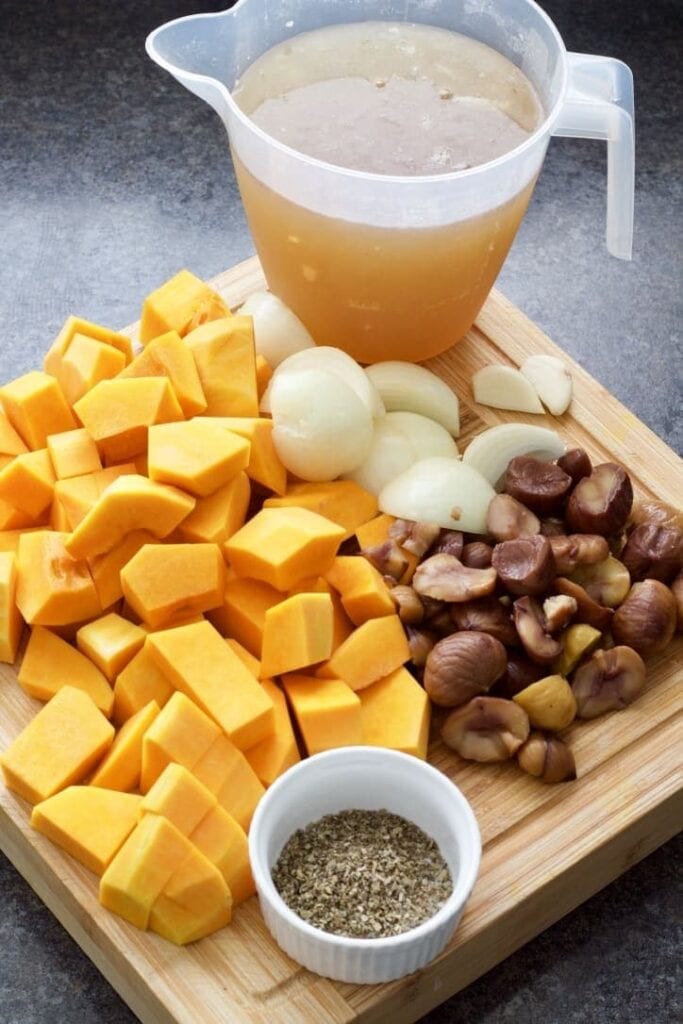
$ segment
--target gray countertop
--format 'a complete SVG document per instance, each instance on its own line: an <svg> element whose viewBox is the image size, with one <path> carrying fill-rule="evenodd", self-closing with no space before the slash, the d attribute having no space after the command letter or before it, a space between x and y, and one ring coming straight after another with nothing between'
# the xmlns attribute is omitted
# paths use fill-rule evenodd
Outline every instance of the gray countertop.
<svg viewBox="0 0 683 1024"><path fill-rule="evenodd" d="M0 182L2 241L0 264L1 381L36 367L68 312L112 325L122 325L138 317L140 298L183 265L207 278L252 253L222 129L214 114L148 60L142 47L148 30L172 17L225 5L174 0L100 2L0 0L4 32L0 41ZM606 387L679 452L683 446L683 418L681 414L683 287L681 98L683 38L679 1L548 0L545 6L571 50L610 54L626 61L635 73L638 128L636 230L633 263L611 260L604 247L605 153L602 143L554 139L530 209L498 283L500 288ZM672 1024L681 1014L681 838L668 844L474 984L428 1015L423 1024ZM136 1019L5 859L0 857L0 1024L131 1024Z"/></svg>

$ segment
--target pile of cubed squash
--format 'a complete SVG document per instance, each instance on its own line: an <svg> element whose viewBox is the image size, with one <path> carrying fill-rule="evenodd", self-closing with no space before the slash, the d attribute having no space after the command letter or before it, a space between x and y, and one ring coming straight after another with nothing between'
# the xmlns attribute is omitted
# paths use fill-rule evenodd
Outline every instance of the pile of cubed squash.
<svg viewBox="0 0 683 1024"><path fill-rule="evenodd" d="M129 922L183 945L228 924L233 907L253 893L246 832L263 789L304 755L355 742L383 745L426 757L430 702L404 666L410 651L392 599L378 571L363 557L338 554L340 545L357 533L361 548L386 539L392 518L378 513L375 498L350 481L313 484L289 480L272 444L270 419L259 416L259 400L272 371L255 352L252 318L232 314L218 293L184 270L144 300L138 354L125 335L71 316L47 353L43 371L30 372L0 388L0 659L15 662L25 622L30 628L17 679L28 695L46 703L0 759L6 785L33 805L31 824L100 876L100 902Z"/></svg>

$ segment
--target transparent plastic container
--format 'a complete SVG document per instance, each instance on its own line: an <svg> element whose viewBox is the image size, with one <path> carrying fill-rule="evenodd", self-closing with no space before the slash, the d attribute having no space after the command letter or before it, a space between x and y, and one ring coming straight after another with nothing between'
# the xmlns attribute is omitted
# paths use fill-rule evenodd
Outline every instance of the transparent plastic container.
<svg viewBox="0 0 683 1024"><path fill-rule="evenodd" d="M630 69L619 60L567 52L555 25L532 0L278 0L240 0L232 9L216 14L199 14L170 22L151 33L146 44L150 57L216 110L227 130L246 214L269 286L298 314L319 344L337 345L365 363L392 358L418 361L431 357L461 339L474 320L498 274L532 194L551 134L607 140L607 248L615 257L630 259L633 227L634 157L633 85ZM365 173L329 164L294 150L264 133L237 105L230 94L236 80L254 60L275 45L299 33L334 24L379 20L408 21L457 31L493 47L519 67L535 87L547 116L522 144L495 160L460 172L410 177ZM291 238L304 246L293 252Z"/></svg>

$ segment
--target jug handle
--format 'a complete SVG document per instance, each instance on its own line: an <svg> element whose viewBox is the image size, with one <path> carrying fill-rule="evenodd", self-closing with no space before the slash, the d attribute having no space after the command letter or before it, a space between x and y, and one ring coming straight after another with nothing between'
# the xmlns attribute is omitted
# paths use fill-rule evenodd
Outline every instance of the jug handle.
<svg viewBox="0 0 683 1024"><path fill-rule="evenodd" d="M614 257L631 260L633 234L635 155L634 124L633 79L630 68L621 61L607 57L569 52L568 57L569 82L565 101L552 132L555 136L603 139L607 140L607 195L606 242L608 250Z"/></svg>

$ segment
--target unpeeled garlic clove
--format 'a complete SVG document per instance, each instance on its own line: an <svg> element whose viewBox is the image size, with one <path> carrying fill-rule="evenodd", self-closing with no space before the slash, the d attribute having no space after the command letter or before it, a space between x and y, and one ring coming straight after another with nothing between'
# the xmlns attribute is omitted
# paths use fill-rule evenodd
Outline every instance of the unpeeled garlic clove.
<svg viewBox="0 0 683 1024"><path fill-rule="evenodd" d="M500 409L538 414L542 414L544 410L534 387L518 369L500 364L493 364L482 368L474 374L471 381L474 399L481 404Z"/></svg>
<svg viewBox="0 0 683 1024"><path fill-rule="evenodd" d="M523 363L520 369L525 378L530 382L541 401L552 414L558 416L563 414L567 409L571 401L573 388L571 375L567 366L563 361L556 357L544 354L539 354L530 357Z"/></svg>

